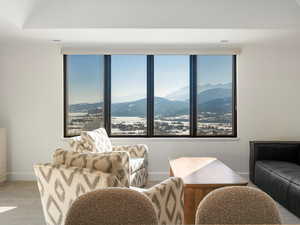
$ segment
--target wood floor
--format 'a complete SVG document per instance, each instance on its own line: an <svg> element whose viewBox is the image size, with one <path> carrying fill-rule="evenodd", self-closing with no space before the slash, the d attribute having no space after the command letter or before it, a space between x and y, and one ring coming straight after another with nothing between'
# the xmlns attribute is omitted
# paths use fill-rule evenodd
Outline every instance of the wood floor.
<svg viewBox="0 0 300 225"><path fill-rule="evenodd" d="M35 182L9 182L5 184L0 186L0 225L45 225L41 205L40 199L37 187ZM288 211L286 209L279 205L279 209L281 213L283 224L300 224L300 219L295 216ZM149 185L154 184L154 182Z"/></svg>

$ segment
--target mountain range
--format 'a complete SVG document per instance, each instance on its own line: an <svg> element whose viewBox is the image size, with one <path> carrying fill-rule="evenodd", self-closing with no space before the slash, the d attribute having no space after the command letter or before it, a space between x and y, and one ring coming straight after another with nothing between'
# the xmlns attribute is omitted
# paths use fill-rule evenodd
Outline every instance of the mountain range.
<svg viewBox="0 0 300 225"><path fill-rule="evenodd" d="M181 88L176 91L171 93L164 97L170 100L177 100L184 101L188 99L189 99L189 90L190 90L188 86ZM231 89L232 87L232 83L228 83L222 84L224 83L216 84L211 84L210 83L203 85L199 85L197 86L198 94L205 91L212 89L220 88L225 89Z"/></svg>
<svg viewBox="0 0 300 225"><path fill-rule="evenodd" d="M202 87L201 91L197 95L197 103L198 109L202 112L215 112L221 114L231 112L232 108L232 102L231 83L226 84L208 85ZM184 92L185 87L175 92L165 97L154 97L154 110L155 115L166 116L176 116L185 115L189 114L189 97ZM147 112L145 107L147 103L145 98L134 101L119 103L115 103L111 105L111 115L119 117L123 116L134 117L144 117ZM103 103L84 103L80 104L74 104L70 106L70 112L94 112L95 110L103 107Z"/></svg>

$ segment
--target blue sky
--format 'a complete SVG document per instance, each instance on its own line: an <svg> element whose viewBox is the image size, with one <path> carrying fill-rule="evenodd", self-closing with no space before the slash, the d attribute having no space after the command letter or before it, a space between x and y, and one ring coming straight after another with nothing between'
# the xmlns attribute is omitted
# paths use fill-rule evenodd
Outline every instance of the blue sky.
<svg viewBox="0 0 300 225"><path fill-rule="evenodd" d="M103 94L100 90L103 83L102 76L98 75L101 73L103 74L104 65L103 67L104 60L104 56L92 55L71 55L67 57L68 84L69 100L69 104L86 103L86 102L91 103L103 101Z"/></svg>
<svg viewBox="0 0 300 225"><path fill-rule="evenodd" d="M155 76L154 81L154 88L155 86L154 94L155 96L164 97L169 94L174 92L184 87L189 86L189 78L190 74L189 63L189 55L158 55L160 56L155 56L154 61L154 72Z"/></svg>
<svg viewBox="0 0 300 225"><path fill-rule="evenodd" d="M103 86L98 85L103 83L102 77L104 66L104 57L96 55L70 55L68 58L69 90L69 98L70 104L89 102L98 102L103 100ZM146 56L142 55L112 55L112 102L132 101L146 97ZM160 55L155 57L154 63L155 69L155 96L163 97L189 85L189 56L184 55ZM232 58L229 56L199 56L198 65L198 80L203 84L211 83L212 84L231 82L231 69Z"/></svg>
<svg viewBox="0 0 300 225"><path fill-rule="evenodd" d="M232 74L232 57L230 56L198 56L197 63L198 78L197 76L198 81L204 84L211 83L209 84L227 83L231 82Z"/></svg>
<svg viewBox="0 0 300 225"><path fill-rule="evenodd" d="M112 95L111 93L113 103L118 102L137 100L137 99L146 98L147 78L147 57L143 55L112 55L111 60L111 83Z"/></svg>

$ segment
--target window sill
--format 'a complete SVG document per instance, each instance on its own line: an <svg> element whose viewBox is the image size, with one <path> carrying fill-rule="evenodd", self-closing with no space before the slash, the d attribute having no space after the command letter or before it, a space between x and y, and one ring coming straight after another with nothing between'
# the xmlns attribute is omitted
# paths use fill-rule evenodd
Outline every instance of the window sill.
<svg viewBox="0 0 300 225"><path fill-rule="evenodd" d="M179 138L173 137L158 137L146 138L140 137L142 138L121 137L111 137L112 142L115 143L134 143L155 142L159 142L163 143L164 142L169 143L176 142L236 142L240 140L240 138L239 137L231 138L203 138L183 137L177 137Z"/></svg>
<svg viewBox="0 0 300 225"><path fill-rule="evenodd" d="M151 138L145 137L110 137L112 143L136 143L155 142L167 143L178 142L236 142L240 141L240 137L232 137L226 138L222 137L218 138L219 137L213 138L208 138L198 137L200 138L194 137L149 137ZM66 141L70 138L63 137L61 140Z"/></svg>

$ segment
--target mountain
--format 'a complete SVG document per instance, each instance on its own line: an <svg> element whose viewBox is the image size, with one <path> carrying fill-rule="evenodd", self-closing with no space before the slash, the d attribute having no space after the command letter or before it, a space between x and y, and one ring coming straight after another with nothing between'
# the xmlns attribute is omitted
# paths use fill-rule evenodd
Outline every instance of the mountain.
<svg viewBox="0 0 300 225"><path fill-rule="evenodd" d="M133 117L137 116L142 117L146 116L147 111L145 109L146 104L146 100L145 98L140 100L130 102L116 103L112 104L111 107L111 112L112 116L120 117L121 116L129 117Z"/></svg>
<svg viewBox="0 0 300 225"><path fill-rule="evenodd" d="M94 110L98 108L103 107L103 102L99 103L86 103L74 104L70 105L70 109L69 109L71 113L72 113L81 112L79 113L87 112L91 110Z"/></svg>
<svg viewBox="0 0 300 225"><path fill-rule="evenodd" d="M185 115L189 113L189 103L186 101L172 101L165 98L157 97L155 97L154 111L155 115L166 116L172 116Z"/></svg>
<svg viewBox="0 0 300 225"><path fill-rule="evenodd" d="M178 90L169 94L170 95L165 96L166 99L173 100L184 101L188 99L189 99L189 87L187 86L182 88L181 88ZM222 83L218 84L211 84L199 85L197 86L198 94L205 91L212 89L220 88L225 89L231 89L232 87L232 83L227 83L223 84Z"/></svg>
<svg viewBox="0 0 300 225"><path fill-rule="evenodd" d="M155 113L155 115L170 116L172 116L188 114L189 110L188 103L183 101L171 101L167 99L159 97L155 97L154 103L155 103L154 107ZM111 109L111 113L112 115L117 117L122 116L137 116L141 117L146 116L146 99L142 99L135 101L131 102L119 103L112 104Z"/></svg>
<svg viewBox="0 0 300 225"><path fill-rule="evenodd" d="M230 98L232 96L232 92L231 89L217 88L213 89L211 89L201 92L197 95L197 100L198 104L202 104L213 100L218 99Z"/></svg>
<svg viewBox="0 0 300 225"><path fill-rule="evenodd" d="M232 112L232 99L230 98L224 98L222 99L218 98L220 99L215 99L198 105L198 108L200 112L211 112L220 113L220 114Z"/></svg>
<svg viewBox="0 0 300 225"><path fill-rule="evenodd" d="M198 106L201 112L209 112L226 113L231 111L232 104L231 99L231 89L221 88L215 88L213 89L208 89L199 93L197 96ZM154 105L155 115L166 116L174 116L185 115L189 113L189 100L184 101L180 101L170 100L166 98L159 97L155 97ZM115 103L111 105L111 112L112 116L121 117L145 117L147 112L146 107L147 102L145 98L139 100L119 103ZM103 107L103 103L93 103L91 104L85 103L81 104L70 105L70 112L87 112L92 113L97 111L96 109Z"/></svg>

